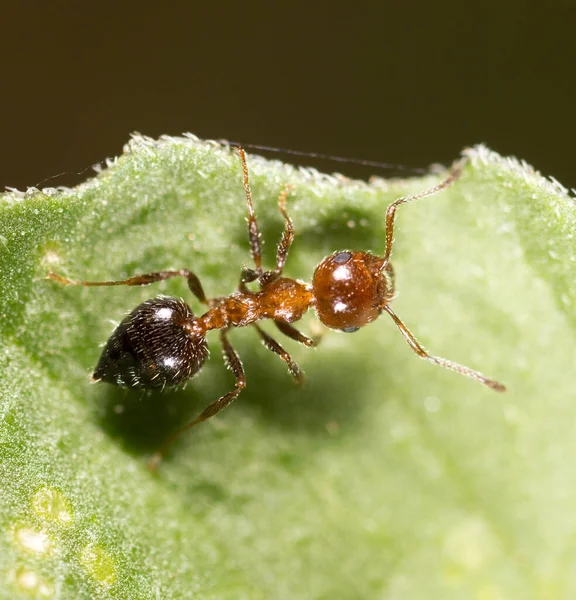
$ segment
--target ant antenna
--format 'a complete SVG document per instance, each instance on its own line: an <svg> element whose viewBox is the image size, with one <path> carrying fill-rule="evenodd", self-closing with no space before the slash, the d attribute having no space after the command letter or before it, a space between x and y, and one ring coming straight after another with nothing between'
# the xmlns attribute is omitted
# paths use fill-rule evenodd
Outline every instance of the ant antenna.
<svg viewBox="0 0 576 600"><path fill-rule="evenodd" d="M383 261L380 271L384 271L389 263L392 252L393 244L393 232L396 213L398 206L423 198L433 195L449 187L461 176L463 168L469 161L468 157L464 157L454 164L449 174L445 179L435 186L424 191L400 198L391 204L386 211L386 223L385 227L386 245Z"/></svg>
<svg viewBox="0 0 576 600"><path fill-rule="evenodd" d="M391 316L407 342L414 352L420 357L433 363L471 378L496 391L501 392L506 391L506 386L499 382L491 379L479 372L458 363L443 358L430 355L416 339L396 314L392 310L389 305L385 305L381 308Z"/></svg>

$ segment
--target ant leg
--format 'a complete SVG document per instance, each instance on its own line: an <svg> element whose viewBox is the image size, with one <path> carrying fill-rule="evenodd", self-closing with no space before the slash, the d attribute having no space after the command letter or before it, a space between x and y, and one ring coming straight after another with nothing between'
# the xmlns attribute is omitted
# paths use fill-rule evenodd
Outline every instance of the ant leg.
<svg viewBox="0 0 576 600"><path fill-rule="evenodd" d="M277 248L277 255L275 272L279 275L281 274L291 246L294 239L294 230L292 221L286 210L286 202L288 194L292 190L292 186L286 185L284 189L281 193L278 200L278 207L284 219L285 225L282 236Z"/></svg>
<svg viewBox="0 0 576 600"><path fill-rule="evenodd" d="M279 330L285 335L290 338L308 347L312 347L318 345L319 341L318 339L313 339L308 337L303 334L293 326L285 322L279 321L274 321L274 323Z"/></svg>
<svg viewBox="0 0 576 600"><path fill-rule="evenodd" d="M435 186L419 193L403 197L398 199L389 206L386 212L385 228L386 246L383 263L379 270L384 270L388 264L391 256L393 245L393 233L395 217L398 206L423 198L433 195L447 188L451 185L461 176L463 168L468 163L468 158L463 158L454 164L448 176L441 182Z"/></svg>
<svg viewBox="0 0 576 600"><path fill-rule="evenodd" d="M239 356L230 343L223 329L220 333L220 340L223 348L223 352L227 365L233 372L236 379L236 383L234 389L217 400L205 408L198 417L175 432L169 437L161 448L152 457L148 464L148 469L154 472L169 448L180 435L194 426L212 417L225 408L237 397L244 388L246 384L243 366Z"/></svg>
<svg viewBox="0 0 576 600"><path fill-rule="evenodd" d="M293 361L289 353L285 351L283 347L275 340L265 332L255 323L253 325L258 332L262 340L265 347L278 355L281 359L285 361L288 367L290 374L295 378L298 383L302 383L304 380L304 376L298 365Z"/></svg>
<svg viewBox="0 0 576 600"><path fill-rule="evenodd" d="M404 337L414 352L420 357L433 363L476 380L494 390L501 392L506 391L506 386L485 376L481 373L459 364L443 358L431 356L422 346L387 304L383 308L393 319Z"/></svg>
<svg viewBox="0 0 576 600"><path fill-rule="evenodd" d="M74 285L91 287L94 286L115 286L119 285L136 286L141 286L179 276L187 278L189 288L199 301L205 304L208 304L206 297L199 279L195 274L185 268L177 271L169 270L134 276L124 280L106 281L97 282L95 281L89 281L73 280L50 271L46 278L56 281L63 285Z"/></svg>
<svg viewBox="0 0 576 600"><path fill-rule="evenodd" d="M252 202L251 190L245 152L242 147L235 147L240 157L243 173L243 183L248 211L248 230L252 256L255 264L258 276L262 274L261 243L261 235L259 231L255 214Z"/></svg>

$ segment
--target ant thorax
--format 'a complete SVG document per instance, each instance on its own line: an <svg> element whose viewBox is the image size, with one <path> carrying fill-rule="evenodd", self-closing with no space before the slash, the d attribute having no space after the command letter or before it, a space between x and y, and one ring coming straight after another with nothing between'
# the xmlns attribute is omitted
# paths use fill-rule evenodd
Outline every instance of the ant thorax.
<svg viewBox="0 0 576 600"><path fill-rule="evenodd" d="M236 292L228 296L216 299L210 309L196 320L195 329L204 333L211 330L232 327L244 327L250 325L259 320L271 319L277 322L290 323L300 320L313 303L314 297L310 286L295 279L277 276L273 278L268 278L265 285L258 291L252 291L245 289Z"/></svg>
<svg viewBox="0 0 576 600"><path fill-rule="evenodd" d="M316 268L313 278L313 287L317 314L320 321L328 327L346 332L352 332L373 321L380 315L383 309L392 299L394 295L393 271L390 263L385 264L383 258L365 252L353 251L339 251L325 258Z"/></svg>

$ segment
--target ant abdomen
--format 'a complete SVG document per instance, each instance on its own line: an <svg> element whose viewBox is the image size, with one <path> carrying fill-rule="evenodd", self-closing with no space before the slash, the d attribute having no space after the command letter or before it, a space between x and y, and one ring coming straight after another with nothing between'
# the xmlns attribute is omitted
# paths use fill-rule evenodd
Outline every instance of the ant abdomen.
<svg viewBox="0 0 576 600"><path fill-rule="evenodd" d="M338 251L323 259L316 268L313 278L313 287L318 318L328 327L348 332L352 332L373 321L381 314L383 306L390 302L394 294L394 287L392 267L389 263L385 265L382 258L366 252L356 251Z"/></svg>
<svg viewBox="0 0 576 600"><path fill-rule="evenodd" d="M104 381L118 386L140 388L160 388L179 384L187 380L200 370L208 355L207 347L204 335L195 335L191 333L191 325L195 320L194 314L188 305L180 299L161 296L144 302L123 319L108 340L92 376L94 381Z"/></svg>

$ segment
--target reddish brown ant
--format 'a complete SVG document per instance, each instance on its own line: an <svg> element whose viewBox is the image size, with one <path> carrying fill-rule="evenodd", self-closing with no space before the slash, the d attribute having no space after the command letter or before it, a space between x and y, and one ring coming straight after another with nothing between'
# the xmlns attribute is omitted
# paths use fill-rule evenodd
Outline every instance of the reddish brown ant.
<svg viewBox="0 0 576 600"><path fill-rule="evenodd" d="M209 309L200 316L195 316L189 306L181 300L162 296L146 301L133 310L118 326L106 344L92 378L120 386L139 388L162 388L182 383L200 371L207 357L206 332L219 329L224 356L236 379L235 388L211 404L195 419L174 433L154 456L150 464L154 469L170 445L184 431L216 414L231 403L246 385L242 361L228 340L228 331L235 327L254 326L266 347L285 361L292 376L301 381L302 374L298 366L280 344L257 325L258 320L271 319L282 334L307 346L315 346L315 341L299 332L293 325L313 306L320 321L327 327L350 333L373 321L383 312L389 313L413 351L424 359L472 378L496 391L505 391L504 385L460 364L428 354L390 307L394 294L394 274L390 259L392 253L395 216L399 206L437 193L454 183L461 174L465 160L456 163L447 177L439 184L425 191L398 199L387 208L385 223L386 248L383 257L360 251L338 251L324 258L315 269L311 284L282 276L283 270L294 236L293 223L286 210L286 202L290 187L286 187L279 197L278 205L284 220L284 230L277 248L276 265L273 270L263 271L259 231L253 207L245 151L238 147L243 173L243 182L248 212L248 230L254 269L243 268L237 291L228 296L208 300L197 276L187 269L163 271L131 277L125 280L97 282L73 280L51 272L48 277L62 284L87 286L146 285L178 276L186 278L191 292ZM246 283L259 282L260 291L248 290Z"/></svg>

